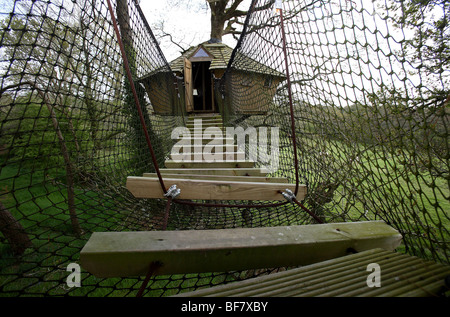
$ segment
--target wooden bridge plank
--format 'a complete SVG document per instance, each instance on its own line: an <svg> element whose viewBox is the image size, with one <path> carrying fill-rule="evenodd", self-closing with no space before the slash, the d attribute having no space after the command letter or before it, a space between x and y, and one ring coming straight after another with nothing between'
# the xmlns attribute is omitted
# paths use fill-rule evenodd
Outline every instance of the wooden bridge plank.
<svg viewBox="0 0 450 317"><path fill-rule="evenodd" d="M281 177L273 177L251 176L239 176L217 175L211 175L189 174L164 174L164 177L170 178L187 179L193 179L212 180L221 181L254 182L260 182L281 183L288 183L288 179ZM153 178L157 177L157 173L144 173L142 177L153 177Z"/></svg>
<svg viewBox="0 0 450 317"><path fill-rule="evenodd" d="M205 162L176 162L168 159L165 163L165 168L251 168L255 166L255 162L251 161L244 161L224 162L213 162L209 163Z"/></svg>
<svg viewBox="0 0 450 317"><path fill-rule="evenodd" d="M202 162L207 163L210 161L222 161L227 162L240 161L245 160L246 153L242 152L213 152L207 155L200 155L195 153L183 154L185 153L171 154L171 160L175 161L186 162Z"/></svg>
<svg viewBox="0 0 450 317"><path fill-rule="evenodd" d="M233 181L224 181L170 178L163 178L166 189L175 184L181 190L181 194L176 198L182 199L217 200L254 200L269 201L273 200L277 201L286 199L279 193L288 189L294 192L296 184L282 183L239 182ZM158 178L128 176L127 180L126 187L136 198L165 198ZM303 200L306 194L306 185L299 185L299 190L297 196L297 200Z"/></svg>
<svg viewBox="0 0 450 317"><path fill-rule="evenodd" d="M161 174L186 174L209 175L219 175L240 176L265 176L270 172L266 169L262 168L162 168L160 170Z"/></svg>
<svg viewBox="0 0 450 317"><path fill-rule="evenodd" d="M352 297L359 296L370 297L374 296L393 297L410 297L439 296L441 291L446 288L445 277L450 275L450 266L423 260L417 257L377 248L374 249L285 271L200 290L178 294L177 297L225 297L229 296L246 297L254 296L259 297L284 296L309 297L315 296L328 297L338 296L343 297ZM381 269L381 287L368 287L367 282L368 275L367 266L372 263L377 263Z"/></svg>
<svg viewBox="0 0 450 317"><path fill-rule="evenodd" d="M401 235L394 229L381 221L341 223L311 225L228 229L133 232L94 232L80 254L82 268L98 277L118 277L141 276L147 274L151 262L159 262L163 265L154 273L161 275L206 272L219 272L257 268L266 268L305 265L345 256L350 248L358 252L379 247L388 250L394 250L401 242Z"/></svg>
<svg viewBox="0 0 450 317"><path fill-rule="evenodd" d="M175 144L172 148L175 154L176 153L185 154L184 151L185 150L192 154L193 153L205 153L207 149L212 153L221 152L230 152L228 151L240 152L244 151L245 154L245 148L243 147L239 148L239 146L235 144L228 146L225 143L220 150L220 146L214 146L206 144L196 145L191 143L190 145L185 145Z"/></svg>
<svg viewBox="0 0 450 317"><path fill-rule="evenodd" d="M202 146L202 147L207 144L211 147L214 145L218 146L223 145L221 146L225 149L228 143L234 145L234 138L221 136L219 137L212 136L196 135L194 131L189 139L191 145L195 145L198 144ZM173 140L178 141L185 140L185 137L181 137Z"/></svg>

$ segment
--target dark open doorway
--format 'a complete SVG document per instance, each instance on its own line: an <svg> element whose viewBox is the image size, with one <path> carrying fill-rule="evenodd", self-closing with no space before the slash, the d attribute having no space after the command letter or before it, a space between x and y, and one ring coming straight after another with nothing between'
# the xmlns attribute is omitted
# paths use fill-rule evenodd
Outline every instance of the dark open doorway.
<svg viewBox="0 0 450 317"><path fill-rule="evenodd" d="M213 82L212 75L209 69L211 62L209 61L204 61L200 62L192 62L192 75L193 91L194 111L199 112L214 112L214 103Z"/></svg>

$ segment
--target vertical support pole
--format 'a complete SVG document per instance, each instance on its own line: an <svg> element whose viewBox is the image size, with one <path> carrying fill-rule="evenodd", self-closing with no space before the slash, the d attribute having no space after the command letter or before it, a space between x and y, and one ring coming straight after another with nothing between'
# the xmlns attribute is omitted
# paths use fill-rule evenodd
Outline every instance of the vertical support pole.
<svg viewBox="0 0 450 317"><path fill-rule="evenodd" d="M291 130L293 142L294 154L294 158L296 182L296 186L295 190L294 195L297 195L299 186L298 162L297 151L297 144L295 129L295 124L293 112L294 112L293 106L291 85L288 61L288 58L286 46L286 38L284 26L283 11L282 5L282 1L277 1L275 5L277 10L280 15L280 25L282 36L283 51L285 62L286 73L287 81L288 94L290 109L291 126Z"/></svg>

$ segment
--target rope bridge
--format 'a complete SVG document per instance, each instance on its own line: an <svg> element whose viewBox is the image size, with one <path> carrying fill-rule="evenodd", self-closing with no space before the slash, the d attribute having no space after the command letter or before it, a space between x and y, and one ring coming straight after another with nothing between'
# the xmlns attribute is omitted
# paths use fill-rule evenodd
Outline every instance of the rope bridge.
<svg viewBox="0 0 450 317"><path fill-rule="evenodd" d="M265 275L304 263L285 261L258 266L217 267L218 272L169 270L162 276L129 276L103 278L81 271L81 287L66 286L67 265L80 262L80 251L101 232L122 233L169 234L160 239L168 239L177 232L239 230L282 228L325 226L384 222L394 229L392 237L402 236L402 244L388 244L401 252L444 264L449 263L448 86L448 4L440 4L433 8L437 29L424 30L431 16L413 10L414 18L398 17L405 7L394 1L387 3L336 1L284 1L277 13L273 1L251 1L242 34L234 48L209 40L187 50L176 60L167 62L136 0L19 1L1 6L0 164L0 293L7 295L53 295L130 296L145 294L149 296L165 296ZM423 32L430 34L427 41L417 42ZM266 233L254 236L262 243ZM229 142L226 128L233 128ZM215 159L206 163L206 153Z"/></svg>

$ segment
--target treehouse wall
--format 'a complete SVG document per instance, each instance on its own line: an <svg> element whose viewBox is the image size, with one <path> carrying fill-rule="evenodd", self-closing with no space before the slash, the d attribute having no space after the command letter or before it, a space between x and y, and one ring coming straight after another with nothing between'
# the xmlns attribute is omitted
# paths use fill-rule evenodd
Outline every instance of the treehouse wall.
<svg viewBox="0 0 450 317"><path fill-rule="evenodd" d="M216 104L214 107L215 111L223 113L235 113L264 115L268 112L276 91L277 87L285 78L272 75L236 70L227 74L231 79L227 87L226 97L228 100L220 105ZM183 82L183 73L176 73L178 80L177 84L173 82L174 78L171 74L161 72L154 74L140 81L144 86L151 103L154 113L160 115L176 115L180 112L185 113L189 111L185 103L186 97L186 88ZM212 85L217 85L217 80L221 78L224 74L225 69L213 69L211 72L216 80L212 81ZM211 87L216 91L217 87Z"/></svg>
<svg viewBox="0 0 450 317"><path fill-rule="evenodd" d="M178 111L177 110L175 99L174 97L176 96L174 78L171 74L162 72L153 75L141 81L144 86L152 106L155 114L162 115L176 115Z"/></svg>
<svg viewBox="0 0 450 317"><path fill-rule="evenodd" d="M278 85L285 79L271 75L257 73L253 73L235 70L230 74L231 78L229 87L230 91L227 95L230 99L229 105L233 108L231 110L236 113L251 114L266 114L269 110Z"/></svg>

